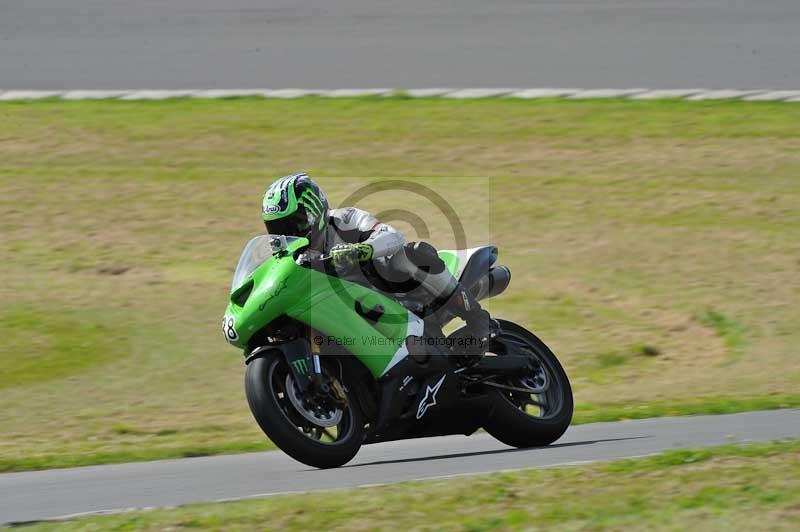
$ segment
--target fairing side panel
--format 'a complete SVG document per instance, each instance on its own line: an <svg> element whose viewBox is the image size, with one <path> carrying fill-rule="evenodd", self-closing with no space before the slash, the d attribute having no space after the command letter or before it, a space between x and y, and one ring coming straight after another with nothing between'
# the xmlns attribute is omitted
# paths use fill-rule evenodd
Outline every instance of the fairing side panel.
<svg viewBox="0 0 800 532"><path fill-rule="evenodd" d="M309 325L321 333L323 342L339 342L356 356L370 371L375 377L380 376L404 343L408 330L408 310L393 300L366 287L312 270L303 269L302 279L296 279L297 287L305 296L297 299L294 305L287 309L287 315ZM383 313L374 324L355 312L355 304L357 300L365 309L374 309L378 306L383 307Z"/></svg>

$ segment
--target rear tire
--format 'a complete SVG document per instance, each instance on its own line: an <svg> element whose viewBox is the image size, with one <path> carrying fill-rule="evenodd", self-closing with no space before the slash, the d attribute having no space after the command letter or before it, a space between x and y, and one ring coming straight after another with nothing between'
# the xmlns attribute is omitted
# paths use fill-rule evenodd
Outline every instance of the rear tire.
<svg viewBox="0 0 800 532"><path fill-rule="evenodd" d="M538 358L552 380L544 401L548 401L553 409L538 418L526 412L519 404L524 401L524 394L497 388L488 387L489 416L484 426L487 432L500 441L511 446L521 448L549 445L560 438L570 425L574 407L571 387L566 373L553 352L535 335L521 326L505 320L498 320L501 326L502 332L497 342L493 343L489 350L500 356L514 351L509 345L523 345Z"/></svg>
<svg viewBox="0 0 800 532"><path fill-rule="evenodd" d="M365 432L363 417L351 388L345 383L348 404L344 409L342 421L337 427L337 438L342 430L341 440L325 443L321 441L322 428L318 428L320 437L318 442L298 427L297 422L305 422L294 406L287 400L285 391L281 391L280 386L290 372L283 353L274 351L252 361L247 366L245 377L245 390L250 409L263 432L283 451L297 461L316 468L332 468L341 466L351 460L357 453L363 441ZM346 429L341 428L346 419Z"/></svg>

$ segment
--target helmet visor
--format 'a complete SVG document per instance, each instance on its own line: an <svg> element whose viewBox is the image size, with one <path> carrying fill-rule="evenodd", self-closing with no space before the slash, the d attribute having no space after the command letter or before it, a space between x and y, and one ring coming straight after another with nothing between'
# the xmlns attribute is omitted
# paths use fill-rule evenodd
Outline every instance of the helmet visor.
<svg viewBox="0 0 800 532"><path fill-rule="evenodd" d="M308 237L313 229L315 220L309 214L305 207L300 206L294 213L281 219L264 221L266 229L269 234L302 237Z"/></svg>

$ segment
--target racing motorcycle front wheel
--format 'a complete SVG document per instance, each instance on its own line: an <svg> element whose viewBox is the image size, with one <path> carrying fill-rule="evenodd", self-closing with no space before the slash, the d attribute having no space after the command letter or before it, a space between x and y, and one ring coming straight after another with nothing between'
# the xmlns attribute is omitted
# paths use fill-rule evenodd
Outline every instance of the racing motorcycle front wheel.
<svg viewBox="0 0 800 532"><path fill-rule="evenodd" d="M274 350L248 363L245 377L245 390L250 409L263 432L283 451L296 460L310 466L320 468L332 468L341 466L351 460L357 453L363 441L365 431L363 417L356 399L348 389L344 372L338 360L328 359L322 367L331 389L339 390L339 398L332 393L327 394L303 392L297 384L285 358L280 351Z"/></svg>
<svg viewBox="0 0 800 532"><path fill-rule="evenodd" d="M526 375L494 379L484 382L488 393L489 415L484 427L493 437L510 446L521 448L548 445L560 438L569 426L573 413L573 399L571 387L566 373L553 352L534 334L513 322L498 319L502 332L490 345L486 356L523 355L531 358L533 369Z"/></svg>

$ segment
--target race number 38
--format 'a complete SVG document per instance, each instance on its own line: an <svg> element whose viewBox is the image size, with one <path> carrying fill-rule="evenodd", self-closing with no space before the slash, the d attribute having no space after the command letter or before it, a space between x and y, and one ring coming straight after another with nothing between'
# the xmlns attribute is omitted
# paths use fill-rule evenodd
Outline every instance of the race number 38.
<svg viewBox="0 0 800 532"><path fill-rule="evenodd" d="M234 317L230 316L225 316L222 320L222 329L223 335L228 342L235 342L239 340L239 337L236 331L235 326L235 321Z"/></svg>

